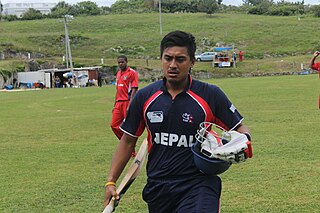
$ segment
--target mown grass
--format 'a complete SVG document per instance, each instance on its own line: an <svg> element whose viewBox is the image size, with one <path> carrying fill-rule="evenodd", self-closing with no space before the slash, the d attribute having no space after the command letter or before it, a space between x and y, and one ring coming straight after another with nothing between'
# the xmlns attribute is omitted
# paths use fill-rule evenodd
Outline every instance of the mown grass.
<svg viewBox="0 0 320 213"><path fill-rule="evenodd" d="M102 210L104 184L117 141L109 126L115 91L114 86L105 86L101 88L96 87L76 89L53 89L23 92L0 92L0 133L0 160L0 212L98 212ZM320 121L318 105L319 85L318 75L294 75L278 77L216 79L207 80L221 87L226 93L245 118L244 123L250 127L253 137L254 158L241 165L234 165L225 173L221 175L223 182L223 190L221 202L222 212L250 213L265 212L316 212L320 209L319 200L320 185L318 179L320 168L318 154L320 137L318 125ZM116 212L147 212L146 204L141 200L141 191L147 178L144 170L123 198Z"/></svg>
<svg viewBox="0 0 320 213"><path fill-rule="evenodd" d="M276 72L279 64L277 61L283 60L284 68L280 67L280 71L287 70L292 70L292 64L296 63L293 69L300 69L300 63L307 63L313 51L320 49L317 30L320 26L318 18L305 16L299 22L295 16L285 17L259 16L243 14L215 14L210 16L202 13L192 14L162 14L162 21L163 35L159 33L159 13L150 13L148 14L129 14L83 17L78 17L68 24L71 41L71 48L74 61L77 64L99 65L100 58L104 58L107 65L115 65L115 58L120 53L112 50L112 48L123 47L133 66L147 66L151 68L160 68L157 58L159 54L159 43L164 34L174 30L183 30L193 33L196 38L199 52L210 50L218 44L233 45L238 50L244 51L245 62L249 62L248 66L244 63L237 68L241 72L261 71L266 72ZM44 19L46 20L4 22L0 22L0 51L9 48L20 51L39 52L45 53L47 58L53 57L60 62L65 52L62 40L64 33L63 23L58 19ZM209 64L204 63L194 68L202 70L213 70ZM144 58L148 57L155 58L147 65Z"/></svg>

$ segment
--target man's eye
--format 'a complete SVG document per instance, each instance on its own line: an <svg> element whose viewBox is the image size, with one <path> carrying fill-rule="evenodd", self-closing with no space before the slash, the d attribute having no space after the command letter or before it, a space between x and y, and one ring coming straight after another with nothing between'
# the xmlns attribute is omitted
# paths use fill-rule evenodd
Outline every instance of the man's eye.
<svg viewBox="0 0 320 213"><path fill-rule="evenodd" d="M164 59L167 61L171 61L172 59L172 57L165 56Z"/></svg>
<svg viewBox="0 0 320 213"><path fill-rule="evenodd" d="M179 63L183 63L185 60L185 58L176 58L176 61Z"/></svg>

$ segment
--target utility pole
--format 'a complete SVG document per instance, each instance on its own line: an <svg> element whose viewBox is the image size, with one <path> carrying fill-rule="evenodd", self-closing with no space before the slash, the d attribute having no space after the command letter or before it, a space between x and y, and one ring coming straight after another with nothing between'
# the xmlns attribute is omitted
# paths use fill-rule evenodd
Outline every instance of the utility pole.
<svg viewBox="0 0 320 213"><path fill-rule="evenodd" d="M71 52L70 43L69 35L67 26L67 22L73 19L73 16L69 15L64 15L64 20L65 36L65 41L66 57L66 64L67 68L69 68L69 64L68 63L70 63L70 67L72 73L73 71L73 65ZM69 59L69 62L68 61Z"/></svg>
<svg viewBox="0 0 320 213"><path fill-rule="evenodd" d="M64 15L64 22L65 38L65 51L66 51L65 53L66 67L67 69L69 68L68 57L69 59L68 54L68 34L66 21L66 17Z"/></svg>
<svg viewBox="0 0 320 213"><path fill-rule="evenodd" d="M159 0L159 15L160 29L160 35L162 35L162 19L161 6L161 0Z"/></svg>
<svg viewBox="0 0 320 213"><path fill-rule="evenodd" d="M0 1L0 22L2 20L2 16L3 6L1 2L1 0Z"/></svg>

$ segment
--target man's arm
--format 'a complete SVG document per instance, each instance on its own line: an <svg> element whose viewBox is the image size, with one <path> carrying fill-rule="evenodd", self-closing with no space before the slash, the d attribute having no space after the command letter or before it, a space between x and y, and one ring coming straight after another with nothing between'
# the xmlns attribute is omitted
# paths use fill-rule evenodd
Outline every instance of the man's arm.
<svg viewBox="0 0 320 213"><path fill-rule="evenodd" d="M316 57L317 58L320 53L319 51L318 51L314 52L314 53L310 61L309 66L312 70Z"/></svg>
<svg viewBox="0 0 320 213"><path fill-rule="evenodd" d="M122 137L114 154L109 174L107 181L109 183L116 183L116 182L124 169L127 163L131 157L131 154L135 147L136 142L138 138L134 137L131 136L125 133L124 133ZM108 203L112 196L116 198L118 201L119 197L119 196L116 192L116 186L112 184L107 186L106 186L104 198L104 208Z"/></svg>
<svg viewBox="0 0 320 213"><path fill-rule="evenodd" d="M136 93L137 93L138 87L139 82L138 73L135 71L133 75L133 78L131 83L132 83L131 93L129 103L127 110L128 110L129 107Z"/></svg>
<svg viewBox="0 0 320 213"><path fill-rule="evenodd" d="M135 87L133 89L132 87L130 99L129 101L129 105L130 105L138 89L139 88ZM128 105L128 107L129 107L129 106Z"/></svg>
<svg viewBox="0 0 320 213"><path fill-rule="evenodd" d="M114 105L115 106L117 98L118 89L117 84L117 77L119 72L120 72L122 71L118 71L116 74L116 80L115 84L116 90L115 96Z"/></svg>

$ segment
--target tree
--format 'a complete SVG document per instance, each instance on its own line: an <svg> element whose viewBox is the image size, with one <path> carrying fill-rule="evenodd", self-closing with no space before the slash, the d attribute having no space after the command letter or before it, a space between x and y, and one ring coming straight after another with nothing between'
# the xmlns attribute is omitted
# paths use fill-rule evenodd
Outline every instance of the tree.
<svg viewBox="0 0 320 213"><path fill-rule="evenodd" d="M179 12L186 12L184 11L190 12L190 3L184 0L166 0L168 1L163 1L162 6L162 10L166 12L172 13Z"/></svg>
<svg viewBox="0 0 320 213"><path fill-rule="evenodd" d="M243 0L244 4L246 4L250 5L255 6L259 5L264 2L267 1L272 4L273 4L273 0Z"/></svg>
<svg viewBox="0 0 320 213"><path fill-rule="evenodd" d="M60 18L67 14L74 15L75 15L73 11L73 14L72 11L73 7L65 2L64 1L60 1L62 2L59 2L56 6L51 9L51 13L49 15L50 17L55 18Z"/></svg>
<svg viewBox="0 0 320 213"><path fill-rule="evenodd" d="M127 10L128 12L129 8L129 2L124 0L118 0L113 4L112 3L111 8L112 12L117 13L126 13Z"/></svg>
<svg viewBox="0 0 320 213"><path fill-rule="evenodd" d="M102 6L101 9L101 14L105 15L106 14L110 14L111 12L111 8L107 6Z"/></svg>
<svg viewBox="0 0 320 213"><path fill-rule="evenodd" d="M267 13L266 13L267 15L284 16L298 15L303 14L305 13L304 8L303 2L301 3L297 2L297 3L284 2L280 2L276 4L275 4L271 7L269 9Z"/></svg>
<svg viewBox="0 0 320 213"><path fill-rule="evenodd" d="M137 13L150 11L150 10L147 5L148 5L148 2L144 0L118 0L113 4L111 5L111 9L113 13Z"/></svg>
<svg viewBox="0 0 320 213"><path fill-rule="evenodd" d="M218 4L216 0L199 0L198 9L199 12L204 12L208 14L212 14L216 12L219 8Z"/></svg>
<svg viewBox="0 0 320 213"><path fill-rule="evenodd" d="M98 7L96 3L89 1L82 1L84 2L80 2L75 5L75 9L77 14L80 15L99 15L101 12L100 8Z"/></svg>
<svg viewBox="0 0 320 213"><path fill-rule="evenodd" d="M42 19L44 17L42 13L38 10L32 9L34 8L29 8L26 12L22 14L21 19L24 20L29 20Z"/></svg>

